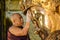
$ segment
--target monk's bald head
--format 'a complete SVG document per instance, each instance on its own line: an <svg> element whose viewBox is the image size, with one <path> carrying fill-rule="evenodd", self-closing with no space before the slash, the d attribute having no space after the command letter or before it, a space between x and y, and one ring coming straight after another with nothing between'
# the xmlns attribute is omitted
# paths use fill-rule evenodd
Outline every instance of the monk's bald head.
<svg viewBox="0 0 60 40"><path fill-rule="evenodd" d="M16 20L23 18L22 17L19 13L15 13L13 14L12 14L10 18L12 22L12 23Z"/></svg>

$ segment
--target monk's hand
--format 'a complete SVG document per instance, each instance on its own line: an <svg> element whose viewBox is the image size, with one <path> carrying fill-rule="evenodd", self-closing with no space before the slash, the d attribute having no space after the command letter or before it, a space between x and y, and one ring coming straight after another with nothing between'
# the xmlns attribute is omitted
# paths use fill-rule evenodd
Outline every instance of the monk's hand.
<svg viewBox="0 0 60 40"><path fill-rule="evenodd" d="M32 11L28 10L26 16L26 22L30 22L31 20L31 12Z"/></svg>

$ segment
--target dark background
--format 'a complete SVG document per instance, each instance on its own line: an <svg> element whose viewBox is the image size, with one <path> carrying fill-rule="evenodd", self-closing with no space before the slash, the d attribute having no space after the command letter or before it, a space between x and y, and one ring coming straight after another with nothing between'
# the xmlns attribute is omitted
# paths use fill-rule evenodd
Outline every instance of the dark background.
<svg viewBox="0 0 60 40"><path fill-rule="evenodd" d="M6 33L5 35L6 30L4 29L6 29L5 25L6 27L5 22L5 0L0 0L0 37L1 35L0 40L6 40Z"/></svg>

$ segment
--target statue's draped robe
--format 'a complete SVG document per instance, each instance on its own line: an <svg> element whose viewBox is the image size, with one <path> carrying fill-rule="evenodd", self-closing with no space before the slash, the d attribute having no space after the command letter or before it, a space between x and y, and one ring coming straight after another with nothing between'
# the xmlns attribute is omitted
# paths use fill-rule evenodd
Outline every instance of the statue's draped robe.
<svg viewBox="0 0 60 40"><path fill-rule="evenodd" d="M47 26L50 30L52 32L58 30L60 30L60 15L58 13L46 12L50 14L47 14L48 19L45 20L48 20Z"/></svg>

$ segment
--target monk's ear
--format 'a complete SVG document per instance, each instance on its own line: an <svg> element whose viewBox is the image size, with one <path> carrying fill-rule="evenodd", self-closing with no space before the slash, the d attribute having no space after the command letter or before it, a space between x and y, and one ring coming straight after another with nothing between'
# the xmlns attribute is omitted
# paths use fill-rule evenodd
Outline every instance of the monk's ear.
<svg viewBox="0 0 60 40"><path fill-rule="evenodd" d="M14 18L10 18L12 23L14 23L15 22Z"/></svg>
<svg viewBox="0 0 60 40"><path fill-rule="evenodd" d="M12 23L15 24L16 24L16 20L12 20Z"/></svg>
<svg viewBox="0 0 60 40"><path fill-rule="evenodd" d="M12 21L15 23L15 20Z"/></svg>

